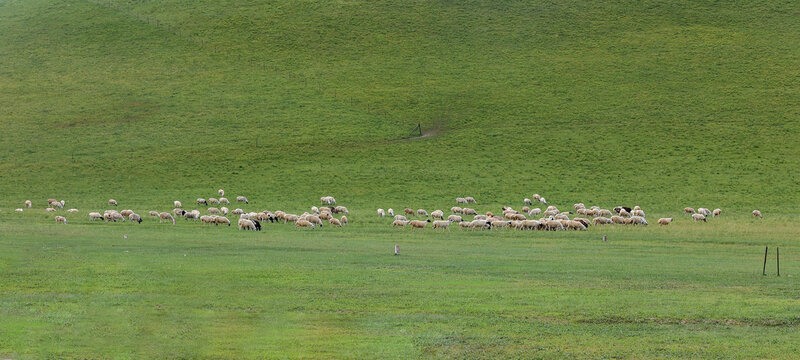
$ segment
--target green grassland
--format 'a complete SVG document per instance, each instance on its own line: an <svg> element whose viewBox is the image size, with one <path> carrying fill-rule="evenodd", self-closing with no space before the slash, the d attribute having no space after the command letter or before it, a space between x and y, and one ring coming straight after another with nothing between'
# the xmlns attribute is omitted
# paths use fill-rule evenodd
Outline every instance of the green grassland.
<svg viewBox="0 0 800 360"><path fill-rule="evenodd" d="M797 285L800 181L800 4L793 1L718 2L714 1L376 1L0 0L0 358L624 358L796 358L800 291ZM501 205L518 206L536 192L564 210L576 202L604 207L642 205L652 226L591 228L588 232L441 232L395 229L374 214L377 207L448 209L458 196L475 196L477 210L498 212ZM297 231L291 225L268 225L258 234L179 221L175 227L146 218L142 225L90 223L86 212L106 209L109 197L145 216L148 210L170 211L174 199L193 209L193 198L215 196L218 187L251 200L243 209L304 212L330 194L352 211L350 227ZM44 210L46 198L62 199L82 212L68 215L69 225L56 225ZM693 223L680 213L684 206L722 208L725 215L706 224ZM769 277L760 276L764 246L781 246L783 276L775 277L774 251L770 254ZM653 226L660 215L678 218L670 227ZM748 214L757 207L766 215L761 221ZM35 208L14 213L29 198ZM427 137L411 138L418 123ZM402 256L391 256L393 245L400 244Z"/></svg>

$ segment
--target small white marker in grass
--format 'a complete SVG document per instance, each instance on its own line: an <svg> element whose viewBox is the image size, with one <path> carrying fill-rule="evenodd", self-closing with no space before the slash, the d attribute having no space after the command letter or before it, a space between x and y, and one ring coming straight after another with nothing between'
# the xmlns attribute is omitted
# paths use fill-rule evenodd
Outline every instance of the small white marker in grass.
<svg viewBox="0 0 800 360"><path fill-rule="evenodd" d="M605 242L607 241L607 236L605 235L603 235L602 241Z"/></svg>
<svg viewBox="0 0 800 360"><path fill-rule="evenodd" d="M394 256L399 255L399 245L395 244L394 249Z"/></svg>

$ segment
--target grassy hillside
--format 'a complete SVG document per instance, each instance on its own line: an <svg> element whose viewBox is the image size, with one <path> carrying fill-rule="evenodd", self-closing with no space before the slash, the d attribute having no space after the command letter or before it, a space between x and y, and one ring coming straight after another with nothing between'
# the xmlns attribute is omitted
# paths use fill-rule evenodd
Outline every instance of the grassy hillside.
<svg viewBox="0 0 800 360"><path fill-rule="evenodd" d="M682 2L572 2L556 4L535 2L327 2L99 1L33 1L0 2L0 97L0 137L0 207L12 207L25 198L120 198L143 205L155 197L192 197L221 187L272 201L301 202L329 193L369 207L379 198L431 206L440 199L469 194L484 202L509 203L537 191L558 202L633 203L665 211L696 203L744 211L756 207L772 212L790 212L796 203L800 166L798 86L800 63L796 2L778 1L752 3ZM403 143L419 122L436 136Z"/></svg>

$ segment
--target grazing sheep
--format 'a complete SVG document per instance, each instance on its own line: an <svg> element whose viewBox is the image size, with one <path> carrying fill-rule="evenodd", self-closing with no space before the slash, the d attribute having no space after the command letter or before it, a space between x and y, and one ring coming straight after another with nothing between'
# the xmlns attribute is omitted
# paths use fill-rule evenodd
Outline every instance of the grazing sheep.
<svg viewBox="0 0 800 360"><path fill-rule="evenodd" d="M567 215L561 214L557 214L556 216L555 214L555 219L558 220L569 220L569 217Z"/></svg>
<svg viewBox="0 0 800 360"><path fill-rule="evenodd" d="M23 209L22 208L19 208L15 209L15 212L23 212Z"/></svg>
<svg viewBox="0 0 800 360"><path fill-rule="evenodd" d="M342 206L336 206L333 211L335 213L344 213L349 215L350 214L348 209L346 207Z"/></svg>
<svg viewBox="0 0 800 360"><path fill-rule="evenodd" d="M443 220L444 218L444 214L442 210L436 210L431 213L431 217L434 219L438 219Z"/></svg>
<svg viewBox="0 0 800 360"><path fill-rule="evenodd" d="M432 221L429 219L425 220L427 221L417 220L413 220L408 223L411 225L412 230L416 229L417 228L425 228L426 225Z"/></svg>
<svg viewBox="0 0 800 360"><path fill-rule="evenodd" d="M142 221L141 216L135 213L132 213L128 215L128 219L132 221L133 222L141 223Z"/></svg>
<svg viewBox="0 0 800 360"><path fill-rule="evenodd" d="M541 196L538 194L533 194L532 197L533 199L539 201L537 200L541 199Z"/></svg>
<svg viewBox="0 0 800 360"><path fill-rule="evenodd" d="M702 214L706 216L710 216L711 215L711 211L709 209L705 208L698 208L696 212Z"/></svg>
<svg viewBox="0 0 800 360"><path fill-rule="evenodd" d="M79 212L79 210L74 208L70 209L69 210L68 208L67 213L75 213Z"/></svg>
<svg viewBox="0 0 800 360"><path fill-rule="evenodd" d="M622 209L619 213L619 215L623 217L628 217L632 215L629 212L624 209Z"/></svg>
<svg viewBox="0 0 800 360"><path fill-rule="evenodd" d="M56 223L60 223L67 224L67 221L65 217L61 216L55 216L55 221Z"/></svg>
<svg viewBox="0 0 800 360"><path fill-rule="evenodd" d="M231 226L231 222L230 221L227 217L221 216L213 216L213 218L215 225L226 224L224 225Z"/></svg>
<svg viewBox="0 0 800 360"><path fill-rule="evenodd" d="M460 198L456 198L457 205L458 204L467 204L467 200L465 198L459 197Z"/></svg>
<svg viewBox="0 0 800 360"><path fill-rule="evenodd" d="M547 204L547 202L545 198L543 197L542 196L539 200L540 203L543 204Z"/></svg>
<svg viewBox="0 0 800 360"><path fill-rule="evenodd" d="M685 214L694 214L695 212L695 210L693 208L689 207L685 207L684 210Z"/></svg>
<svg viewBox="0 0 800 360"><path fill-rule="evenodd" d="M221 197L224 196L224 192L225 193L223 189L219 189L218 191L218 195Z"/></svg>
<svg viewBox="0 0 800 360"><path fill-rule="evenodd" d="M543 224L539 221L535 220L522 220L518 228L522 230L537 230L541 228Z"/></svg>
<svg viewBox="0 0 800 360"><path fill-rule="evenodd" d="M198 198L196 201L198 205L206 205L207 207L208 203L204 198Z"/></svg>
<svg viewBox="0 0 800 360"><path fill-rule="evenodd" d="M610 217L613 215L611 211L606 209L601 209L597 211L597 216L606 217Z"/></svg>
<svg viewBox="0 0 800 360"><path fill-rule="evenodd" d="M183 216L185 217L185 220L187 220L191 219L195 221L197 221L199 218L199 212L195 212L191 211L193 212L185 212Z"/></svg>
<svg viewBox="0 0 800 360"><path fill-rule="evenodd" d="M214 216L210 215L202 215L204 216L200 216L199 220L201 221L201 225L208 224L210 224L214 222Z"/></svg>
<svg viewBox="0 0 800 360"><path fill-rule="evenodd" d="M597 217L593 219L594 224L599 225L612 224L613 222L610 218L604 217Z"/></svg>
<svg viewBox="0 0 800 360"><path fill-rule="evenodd" d="M159 217L157 216L159 216L159 212L157 211L149 211L149 216Z"/></svg>
<svg viewBox="0 0 800 360"><path fill-rule="evenodd" d="M752 213L754 217L763 218L762 213L758 210L753 210L753 212Z"/></svg>
<svg viewBox="0 0 800 360"><path fill-rule="evenodd" d="M695 221L700 221L707 222L706 216L705 215L700 213L697 213L692 215L692 219Z"/></svg>
<svg viewBox="0 0 800 360"><path fill-rule="evenodd" d="M712 217L717 217L721 215L721 209L718 208L713 210L713 214Z"/></svg>
<svg viewBox="0 0 800 360"><path fill-rule="evenodd" d="M335 218L331 218L330 217L329 222L332 226L341 227L342 227L342 223L337 219Z"/></svg>
<svg viewBox="0 0 800 360"><path fill-rule="evenodd" d="M585 208L585 204L581 203L577 203L573 205L573 208L577 211L579 209Z"/></svg>
<svg viewBox="0 0 800 360"><path fill-rule="evenodd" d="M238 229L241 230L245 230L256 231L256 227L252 220L246 219L240 219L238 222Z"/></svg>
<svg viewBox="0 0 800 360"><path fill-rule="evenodd" d="M459 222L459 223L463 220L462 217L463 216L455 215L449 215L448 217L448 221L455 222Z"/></svg>
<svg viewBox="0 0 800 360"><path fill-rule="evenodd" d="M477 211L471 208L463 208L463 214L466 215L477 215Z"/></svg>
<svg viewBox="0 0 800 360"><path fill-rule="evenodd" d="M49 212L53 212L57 211L53 208L48 208L50 207L46 208L46 211Z"/></svg>
<svg viewBox="0 0 800 360"><path fill-rule="evenodd" d="M631 212L631 216L634 216L645 217L645 213L640 209L635 209Z"/></svg>
<svg viewBox="0 0 800 360"><path fill-rule="evenodd" d="M393 227L402 227L406 226L409 222L408 220L403 220L397 219L392 222Z"/></svg>
<svg viewBox="0 0 800 360"><path fill-rule="evenodd" d="M455 206L454 207L450 207L452 208L450 209L453 214L463 214L463 209L461 207Z"/></svg>
<svg viewBox="0 0 800 360"><path fill-rule="evenodd" d="M331 204L335 205L336 203L336 201L334 197L330 196L320 197L321 203L326 204Z"/></svg>
<svg viewBox="0 0 800 360"><path fill-rule="evenodd" d="M219 203L222 204L230 204L230 202L227 198L223 197L219 198Z"/></svg>
<svg viewBox="0 0 800 360"><path fill-rule="evenodd" d="M340 220L342 223L342 224L346 226L349 225L349 221L347 217L346 216L342 216Z"/></svg>
<svg viewBox="0 0 800 360"><path fill-rule="evenodd" d="M394 220L398 220L407 221L407 218L403 215L395 215Z"/></svg>
<svg viewBox="0 0 800 360"><path fill-rule="evenodd" d="M211 208L208 208L207 212L211 214L219 214L222 212L217 208L213 207L209 207Z"/></svg>
<svg viewBox="0 0 800 360"><path fill-rule="evenodd" d="M113 199L109 199L108 202L109 205L112 206L116 206L118 205L117 201Z"/></svg>
<svg viewBox="0 0 800 360"><path fill-rule="evenodd" d="M377 213L379 217L385 217L386 214L385 213L383 209L382 208L378 208L380 209L377 209Z"/></svg>
<svg viewBox="0 0 800 360"><path fill-rule="evenodd" d="M174 200L174 207L177 208L182 208L182 204L181 202L176 200L175 202Z"/></svg>
<svg viewBox="0 0 800 360"><path fill-rule="evenodd" d="M245 202L243 203L249 204L249 203L248 199L244 196L237 196L236 198L237 202Z"/></svg>
<svg viewBox="0 0 800 360"><path fill-rule="evenodd" d="M625 218L624 218L620 216L612 216L610 220L615 224L625 224Z"/></svg>
<svg viewBox="0 0 800 360"><path fill-rule="evenodd" d="M206 201L210 204L218 204L220 203L218 199L214 198L210 198Z"/></svg>
<svg viewBox="0 0 800 360"><path fill-rule="evenodd" d="M321 227L323 226L323 222L322 221L318 216L312 215L307 215L309 216L305 216L304 220L308 221L317 226Z"/></svg>
<svg viewBox="0 0 800 360"><path fill-rule="evenodd" d="M533 208L535 209L531 209L528 213L529 216L533 216L541 214L542 210L539 208Z"/></svg>
<svg viewBox="0 0 800 360"><path fill-rule="evenodd" d="M500 220L495 220L490 222L492 228L498 228L502 229L506 227L512 223L510 221Z"/></svg>
<svg viewBox="0 0 800 360"><path fill-rule="evenodd" d="M89 215L90 221L98 220L99 219L103 219L103 215L98 212L91 212L87 215Z"/></svg>
<svg viewBox="0 0 800 360"><path fill-rule="evenodd" d="M449 221L438 220L433 222L433 229L447 229L449 232L449 227L450 221Z"/></svg>
<svg viewBox="0 0 800 360"><path fill-rule="evenodd" d="M185 210L178 208L176 208L172 211L175 216L183 216L186 212Z"/></svg>
<svg viewBox="0 0 800 360"><path fill-rule="evenodd" d="M120 220L125 223L125 217L123 216L118 212L112 210L105 213L104 214L104 218L107 222L111 222L111 221L115 222L119 220Z"/></svg>
<svg viewBox="0 0 800 360"><path fill-rule="evenodd" d="M127 217L131 214L134 213L133 211L129 209L126 209L119 212L122 216Z"/></svg>
<svg viewBox="0 0 800 360"><path fill-rule="evenodd" d="M642 210L640 206L636 205L637 206L634 206L633 210Z"/></svg>
<svg viewBox="0 0 800 360"><path fill-rule="evenodd" d="M658 220L658 224L663 226L665 225L669 225L673 220L673 218L661 218Z"/></svg>
<svg viewBox="0 0 800 360"><path fill-rule="evenodd" d="M648 224L645 218L640 216L636 216L634 215L627 219L626 220L626 224L638 225L642 225L647 226Z"/></svg>
<svg viewBox="0 0 800 360"><path fill-rule="evenodd" d="M532 200L528 198L524 198L523 202L524 202L525 205L532 205Z"/></svg>
<svg viewBox="0 0 800 360"><path fill-rule="evenodd" d="M587 230L587 227L581 222L573 220L569 220L565 226L566 230Z"/></svg>
<svg viewBox="0 0 800 360"><path fill-rule="evenodd" d="M314 224L308 221L304 220L299 220L295 222L295 227L299 229L299 228L304 227L308 228L309 227L313 229L315 226Z"/></svg>
<svg viewBox="0 0 800 360"><path fill-rule="evenodd" d="M470 228L472 222L462 221L458 223L461 230L465 229L466 228Z"/></svg>
<svg viewBox="0 0 800 360"><path fill-rule="evenodd" d="M475 215L473 218L473 220L488 220L489 216L485 215Z"/></svg>
<svg viewBox="0 0 800 360"><path fill-rule="evenodd" d="M405 208L404 210L404 214L411 216L415 215L413 210L409 208Z"/></svg>
<svg viewBox="0 0 800 360"><path fill-rule="evenodd" d="M472 230L477 229L491 229L492 225L488 220L479 219L475 220L475 219L471 222L470 223L470 227Z"/></svg>
<svg viewBox="0 0 800 360"><path fill-rule="evenodd" d="M243 210L239 208L235 209L231 212L231 214L236 215L241 215L243 212Z"/></svg>
<svg viewBox="0 0 800 360"><path fill-rule="evenodd" d="M476 201L473 197L469 196L464 198L466 201L466 203L476 203Z"/></svg>
<svg viewBox="0 0 800 360"><path fill-rule="evenodd" d="M564 224L560 221L554 220L546 220L544 223L545 229L549 231L554 231L565 230Z"/></svg>
<svg viewBox="0 0 800 360"><path fill-rule="evenodd" d="M321 212L319 215L320 219L324 220L328 220L334 217L332 215L330 212Z"/></svg>
<svg viewBox="0 0 800 360"><path fill-rule="evenodd" d="M159 215L159 219L160 217L159 223L163 222L163 220L173 221L172 222L174 226L175 224L175 220L171 214L166 212L161 212Z"/></svg>
<svg viewBox="0 0 800 360"><path fill-rule="evenodd" d="M25 204L27 208L31 208L32 206L32 202L30 200L26 200L25 203Z"/></svg>
<svg viewBox="0 0 800 360"><path fill-rule="evenodd" d="M395 215L393 210L394 209L390 208L387 210L387 214L390 216L394 216Z"/></svg>

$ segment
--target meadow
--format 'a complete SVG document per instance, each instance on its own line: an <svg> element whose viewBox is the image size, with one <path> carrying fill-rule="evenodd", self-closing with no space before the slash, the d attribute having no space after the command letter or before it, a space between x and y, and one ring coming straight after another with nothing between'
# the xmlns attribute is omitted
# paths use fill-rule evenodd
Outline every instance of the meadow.
<svg viewBox="0 0 800 360"><path fill-rule="evenodd" d="M800 22L800 4L792 1L717 2L713 1L372 1L0 0L0 359L267 358L797 358L800 293L797 282L800 187ZM377 208L450 209L458 196L475 196L478 212L498 212L503 204L518 207L535 192L563 210L577 202L607 207L642 205L650 227L593 227L584 232L446 231L395 229L374 214ZM260 233L179 221L175 227L145 216L148 210L170 211L176 199L192 210L194 198L214 196L218 188L251 199L245 210L307 211L325 195L333 195L352 212L350 226L299 231L290 225L266 224ZM86 213L105 210L110 197L145 217L143 224L90 222ZM63 199L80 213L67 215L68 225L59 225L44 211L46 198ZM722 208L722 218L695 224L681 213L684 206ZM767 276L760 275L765 245L770 248ZM775 246L781 249L781 277L776 276ZM661 216L677 218L669 227L654 225ZM15 213L30 198L35 207ZM753 219L752 209L762 210L764 219ZM418 123L427 137L413 137Z"/></svg>

